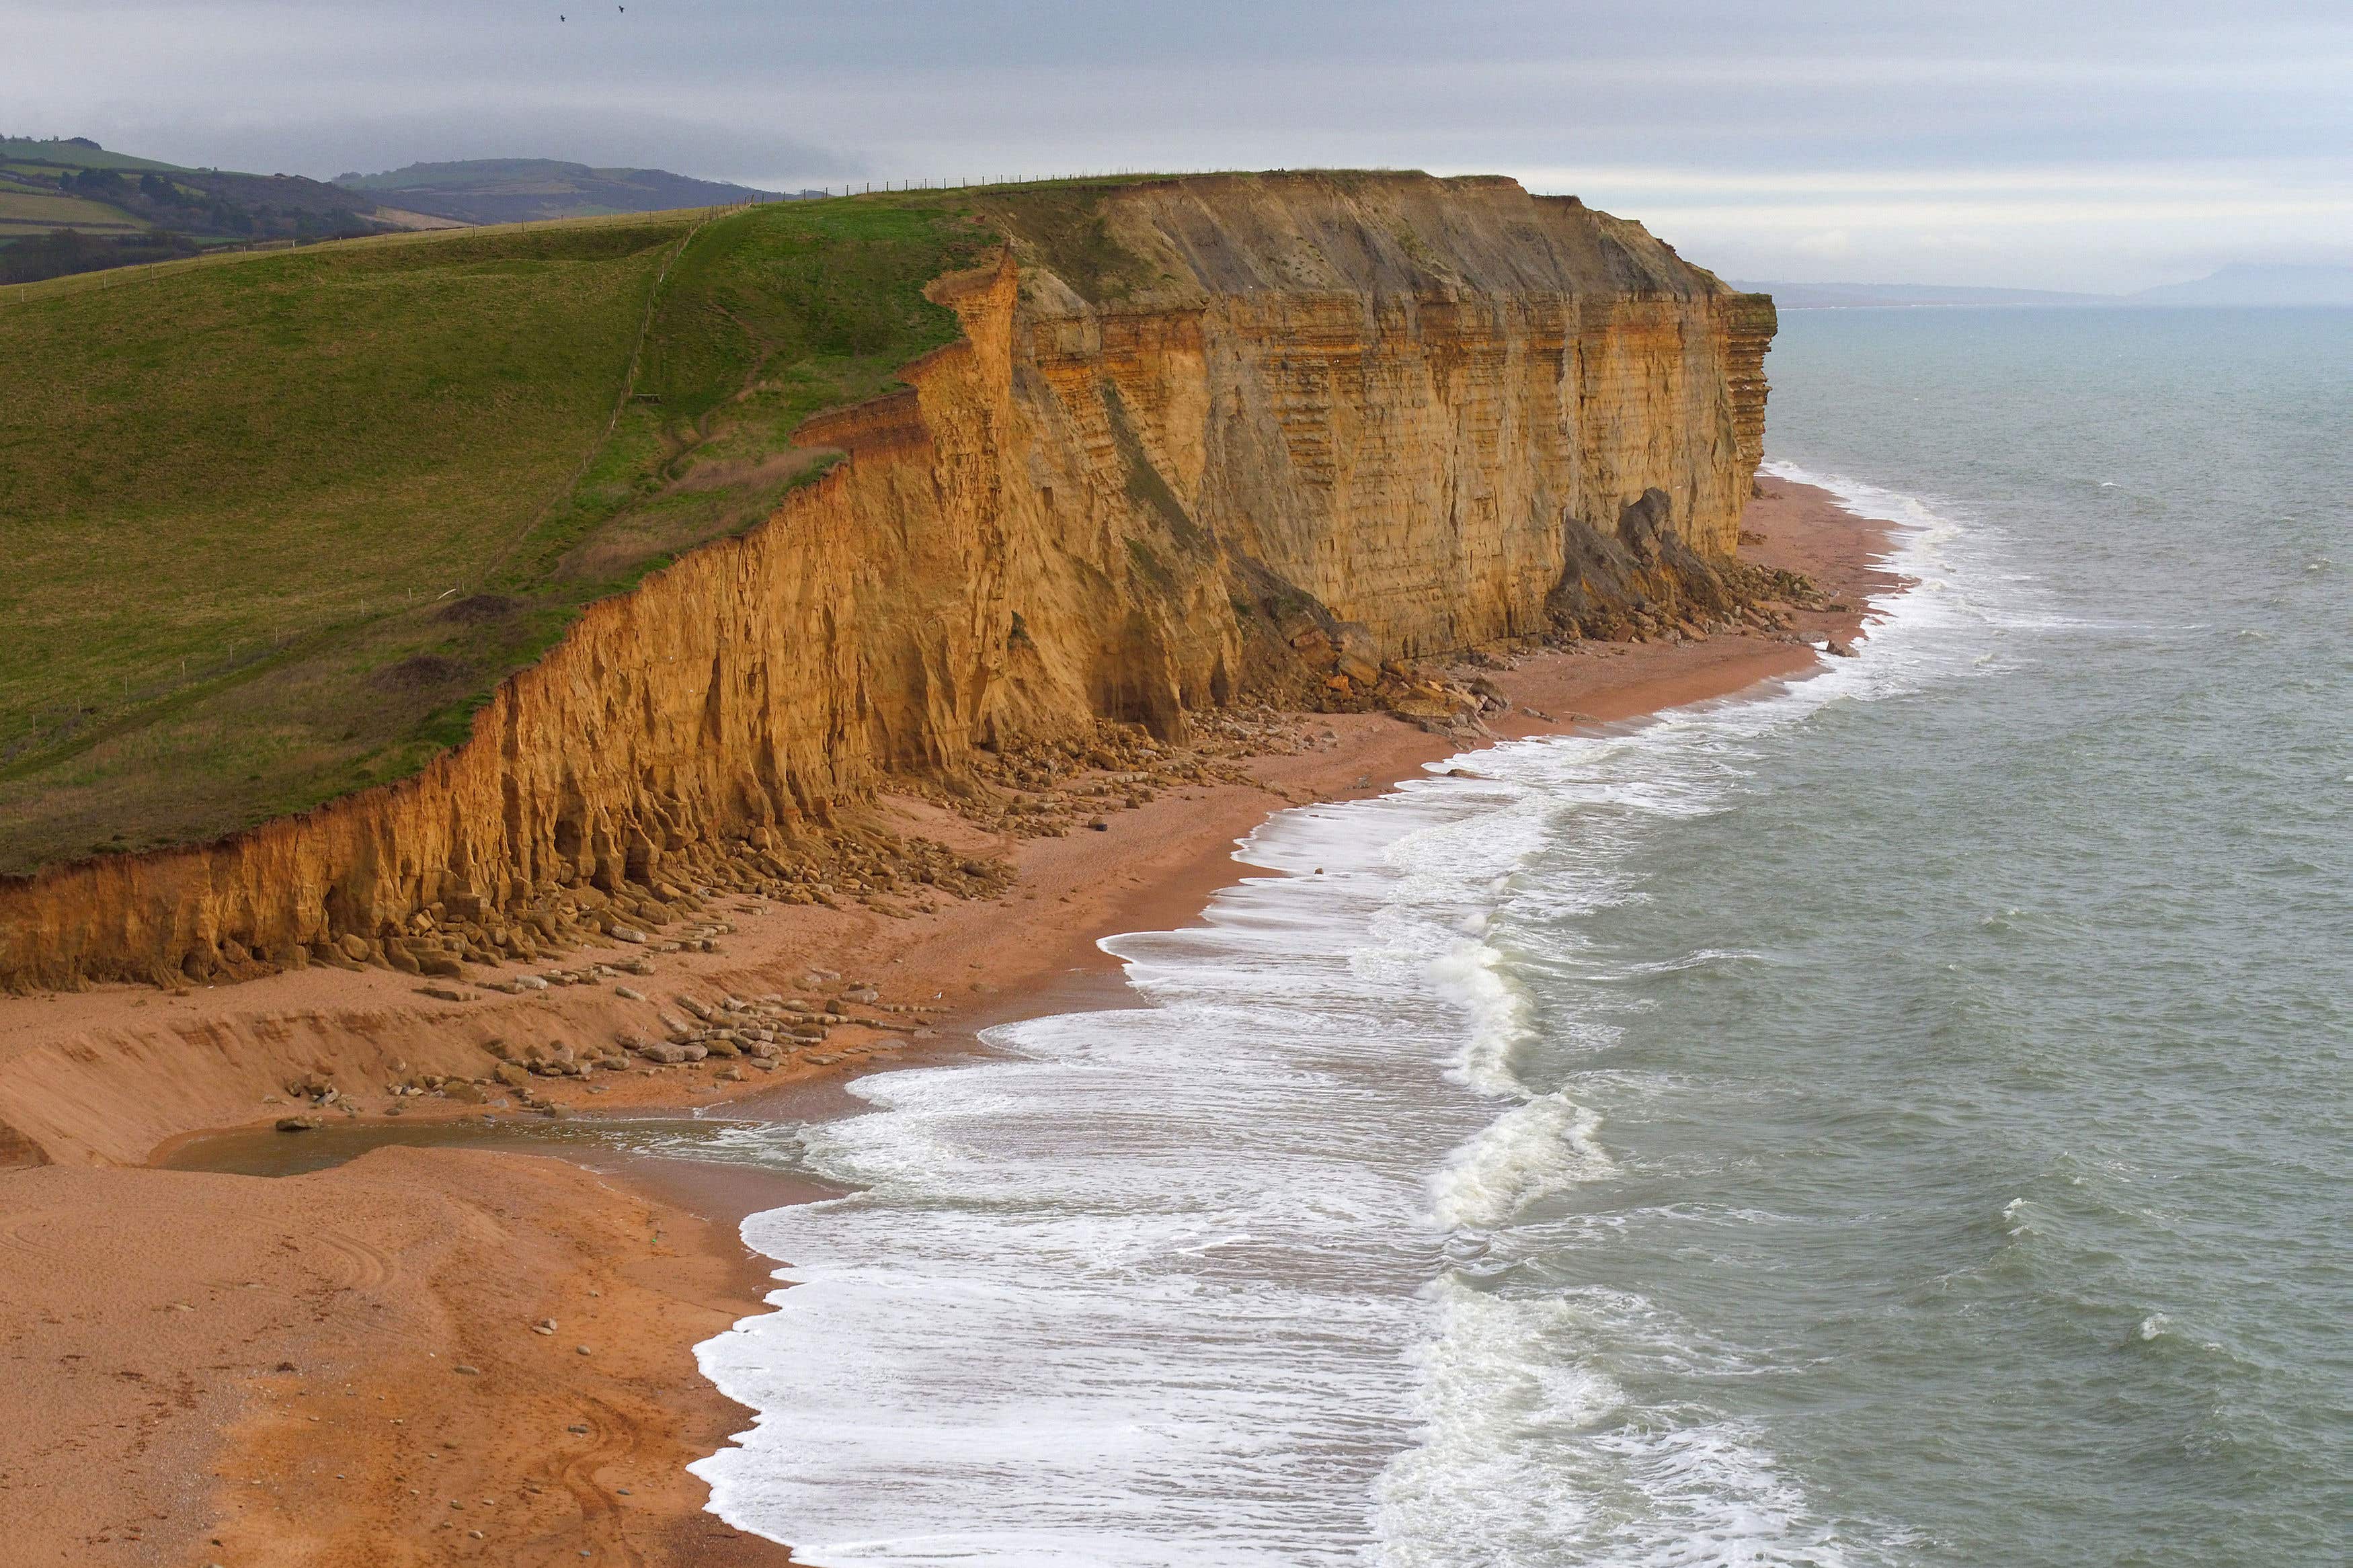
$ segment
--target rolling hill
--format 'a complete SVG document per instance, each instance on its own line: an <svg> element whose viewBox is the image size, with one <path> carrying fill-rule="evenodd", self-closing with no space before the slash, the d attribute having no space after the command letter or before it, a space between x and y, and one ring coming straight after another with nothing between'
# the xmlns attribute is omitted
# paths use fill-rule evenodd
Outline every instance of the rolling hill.
<svg viewBox="0 0 2353 1568"><path fill-rule="evenodd" d="M111 152L85 138L46 140L0 138L0 280L13 283L171 258L211 247L344 237L417 226L417 220L383 210L377 201L321 182L287 174L259 175L182 167Z"/></svg>
<svg viewBox="0 0 2353 1568"><path fill-rule="evenodd" d="M377 175L345 174L333 184L282 174L263 175L183 166L112 152L86 138L41 139L0 137L0 282L13 283L170 258L203 249L279 241L305 242L376 233L706 208L777 198L775 194L649 169L603 169L547 160L489 160L419 164Z"/></svg>
<svg viewBox="0 0 2353 1568"><path fill-rule="evenodd" d="M537 159L488 159L424 163L376 174L344 174L334 184L364 196L402 209L469 223L485 225L731 205L741 202L778 199L775 194L649 169L593 168L584 164Z"/></svg>

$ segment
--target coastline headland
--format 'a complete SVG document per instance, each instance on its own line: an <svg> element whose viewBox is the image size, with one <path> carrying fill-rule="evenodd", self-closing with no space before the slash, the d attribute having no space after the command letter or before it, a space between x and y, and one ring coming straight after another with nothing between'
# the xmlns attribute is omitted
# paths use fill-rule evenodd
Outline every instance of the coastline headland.
<svg viewBox="0 0 2353 1568"><path fill-rule="evenodd" d="M28 1562L525 1562L620 1552L641 1563L784 1563L784 1550L718 1525L682 1465L721 1445L744 1417L698 1376L690 1347L757 1308L767 1268L732 1233L741 1213L790 1199L753 1182L697 1184L482 1149L391 1148L286 1178L146 1168L195 1133L290 1121L395 1127L820 1096L844 1073L959 1042L1078 976L1110 973L1098 937L1186 921L1237 868L1231 842L1284 805L1359 794L1489 741L1610 722L1798 674L1861 633L1884 532L1801 486L1757 487L1770 302L1732 293L1630 225L1497 181L1303 174L1172 181L974 200L1002 252L934 286L965 338L906 370L907 391L810 421L800 439L848 456L755 530L702 548L587 613L543 661L503 684L463 744L417 775L210 846L100 858L1 884L0 1064L0 1332L23 1353L16 1440L0 1448L0 1494L39 1500L19 1517Z"/></svg>
<svg viewBox="0 0 2353 1568"><path fill-rule="evenodd" d="M462 743L411 776L205 845L98 857L0 881L0 985L20 990L103 981L211 984L319 961L412 964L504 956L560 931L626 923L631 890L660 897L725 862L760 882L825 882L825 832L892 775L962 778L977 760L1124 723L1173 742L1194 714L1255 696L1292 708L1446 703L1456 694L1413 690L1412 659L1507 638L1610 634L1742 614L1758 593L1725 575L1761 443L1770 301L1733 292L1633 225L1497 180L1301 174L976 195L973 219L1003 237L996 262L934 283L965 335L902 372L907 389L807 422L798 444L848 458L744 536L708 544L587 611L547 656L498 688Z"/></svg>

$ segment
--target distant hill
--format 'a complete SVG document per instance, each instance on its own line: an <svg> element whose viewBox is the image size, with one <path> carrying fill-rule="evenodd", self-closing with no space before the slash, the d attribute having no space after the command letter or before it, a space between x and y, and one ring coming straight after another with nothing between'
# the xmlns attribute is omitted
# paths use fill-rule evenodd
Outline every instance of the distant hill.
<svg viewBox="0 0 2353 1568"><path fill-rule="evenodd" d="M471 224L493 224L649 212L779 199L777 194L650 169L594 168L585 164L541 159L486 159L422 163L376 174L346 174L337 176L335 185L395 207Z"/></svg>
<svg viewBox="0 0 2353 1568"><path fill-rule="evenodd" d="M2173 306L2216 305L2323 305L2353 306L2353 266L2232 264L2200 279L2141 290L2129 298L2137 304Z"/></svg>
<svg viewBox="0 0 2353 1568"><path fill-rule="evenodd" d="M1746 291L1769 293L1781 309L1993 306L2020 307L2115 306L2126 301L2119 296L2015 289L1852 283L1812 284L1773 281L1735 281L1732 286Z"/></svg>
<svg viewBox="0 0 2353 1568"><path fill-rule="evenodd" d="M148 223L181 218L166 225L194 234L241 238L262 233L269 226L255 226L249 219L259 215L335 216L366 216L383 204L333 184L282 173L265 175L181 166L108 151L85 138L42 140L0 138L0 178L17 187L37 186L121 205Z"/></svg>
<svg viewBox="0 0 2353 1568"><path fill-rule="evenodd" d="M505 159L421 163L378 174L348 174L332 184L283 174L263 175L183 166L110 151L90 139L0 137L0 282L12 283L164 259L207 248L366 235L387 231L645 213L780 199L776 194L649 169L607 168L548 160Z"/></svg>
<svg viewBox="0 0 2353 1568"><path fill-rule="evenodd" d="M84 137L38 139L0 136L0 160L29 159L79 167L109 168L136 171L172 171L179 166L106 150L94 141Z"/></svg>
<svg viewBox="0 0 2353 1568"><path fill-rule="evenodd" d="M297 175L254 174L184 167L112 152L88 139L0 138L0 282L20 282L158 259L206 248L268 241L305 240L363 235L433 222L384 211L375 198Z"/></svg>

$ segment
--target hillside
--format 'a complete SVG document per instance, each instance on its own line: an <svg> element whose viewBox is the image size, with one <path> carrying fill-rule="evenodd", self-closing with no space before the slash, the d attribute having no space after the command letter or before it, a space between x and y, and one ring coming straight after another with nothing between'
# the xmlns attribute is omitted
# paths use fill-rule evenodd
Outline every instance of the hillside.
<svg viewBox="0 0 2353 1568"><path fill-rule="evenodd" d="M0 136L0 161L26 160L46 164L76 168L102 168L124 171L185 172L178 165L108 150L89 137L47 138Z"/></svg>
<svg viewBox="0 0 2353 1568"><path fill-rule="evenodd" d="M579 163L533 159L486 159L416 164L378 174L344 174L336 177L336 185L397 208L473 224L488 225L719 205L774 198L774 194L729 184L697 179L652 169L594 168Z"/></svg>
<svg viewBox="0 0 2353 1568"><path fill-rule="evenodd" d="M167 258L204 248L275 241L308 241L417 226L408 215L384 212L375 199L313 180L286 174L259 175L181 167L111 152L84 138L43 140L0 138L0 281L15 283Z"/></svg>
<svg viewBox="0 0 2353 1568"><path fill-rule="evenodd" d="M937 209L873 201L749 208L698 229L701 213L386 238L26 286L0 298L0 353L19 390L0 403L0 535L12 563L0 598L0 871L98 851L207 838L414 769L459 738L488 689L549 645L584 602L622 587L681 548L758 521L810 467L785 436L810 410L888 386L893 367L954 336L955 318L920 297L923 282L974 256L982 237ZM648 323L648 299L666 266L670 273Z"/></svg>
<svg viewBox="0 0 2353 1568"><path fill-rule="evenodd" d="M208 248L289 240L299 242L385 232L678 211L777 199L775 194L649 169L602 168L549 160L495 159L418 164L378 174L345 174L331 184L287 174L262 175L185 167L113 152L86 138L0 138L0 282L20 282L172 258Z"/></svg>
<svg viewBox="0 0 2353 1568"><path fill-rule="evenodd" d="M731 855L806 879L836 823L894 773L947 785L1095 740L1104 721L1174 739L1194 711L1250 698L1461 721L1467 701L1404 661L1504 639L1619 637L1757 622L1753 595L1788 592L1732 559L1761 443L1769 302L1730 290L1634 226L1503 180L1322 173L913 193L353 243L17 289L0 307L0 347L38 393L0 411L6 539L18 562L0 636L0 821L12 878L0 878L0 985L248 975L349 935L345 952L459 909L522 913L585 883L609 891Z"/></svg>

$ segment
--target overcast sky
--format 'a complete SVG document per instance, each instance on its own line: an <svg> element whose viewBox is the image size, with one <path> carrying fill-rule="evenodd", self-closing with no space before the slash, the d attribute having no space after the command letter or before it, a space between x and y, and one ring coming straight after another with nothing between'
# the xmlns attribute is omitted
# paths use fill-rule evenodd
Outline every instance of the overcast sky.
<svg viewBox="0 0 2353 1568"><path fill-rule="evenodd" d="M782 189L861 180L1044 174L1108 169L1374 165L1504 174L1641 220L1695 259L1732 277L2122 289L2195 276L2228 260L2353 261L2353 3L2342 0L1978 0L1966 5L1878 0L630 0L625 13L608 0L0 0L0 133L90 136L111 147L174 162L327 177L423 160L506 155L646 165Z"/></svg>

